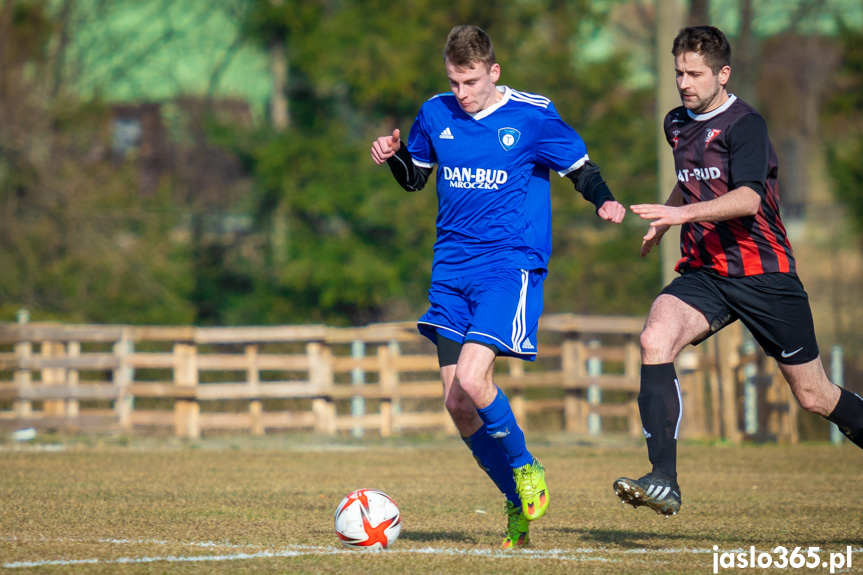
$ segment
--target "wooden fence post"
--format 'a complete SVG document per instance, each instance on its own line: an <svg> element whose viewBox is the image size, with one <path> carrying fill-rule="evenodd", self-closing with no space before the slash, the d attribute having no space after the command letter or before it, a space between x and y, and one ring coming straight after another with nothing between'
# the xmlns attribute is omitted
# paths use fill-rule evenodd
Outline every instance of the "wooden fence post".
<svg viewBox="0 0 863 575"><path fill-rule="evenodd" d="M381 389L391 394L394 392L397 385L398 377L392 361L392 351L388 345L379 345L377 349L378 354L379 374ZM380 432L382 437L389 437L392 433L393 425L393 414L392 395L380 398Z"/></svg>
<svg viewBox="0 0 863 575"><path fill-rule="evenodd" d="M704 438L706 433L707 417L705 400L703 371L705 363L700 360L703 356L699 353L703 348L687 348L680 352L675 360L675 367L681 389L682 403L682 416L680 428L680 437L691 439Z"/></svg>
<svg viewBox="0 0 863 575"><path fill-rule="evenodd" d="M197 348L194 344L176 343L174 347L174 382L177 386L191 389L193 393L192 397L178 398L175 402L175 433L177 437L196 439L201 436L200 423L200 407L194 393L199 382L199 377L197 357Z"/></svg>
<svg viewBox="0 0 863 575"><path fill-rule="evenodd" d="M64 368L45 368L41 369L42 385L60 386L64 385L66 373ZM43 403L44 414L49 417L65 417L66 413L66 401L63 399L45 399ZM52 342L43 342L41 352L42 358L60 358L66 356L66 349L63 343L50 341Z"/></svg>
<svg viewBox="0 0 863 575"><path fill-rule="evenodd" d="M399 397L398 390L401 380L399 370L394 366L392 372L392 377L390 383L392 396L391 401L391 428L394 433L401 433L400 417L401 411L401 402ZM390 361L394 362L401 356L401 348L398 341L393 340L388 343Z"/></svg>
<svg viewBox="0 0 863 575"><path fill-rule="evenodd" d="M563 334L563 340L561 346L561 358L564 387L564 425L567 432L583 433L587 432L587 407L583 389L577 387L583 371L583 346L576 334L567 332Z"/></svg>
<svg viewBox="0 0 863 575"><path fill-rule="evenodd" d="M719 335L714 335L711 342L710 347L706 348L706 353L702 356L702 360L712 364L706 372L708 379L710 402L710 425L709 432L712 438L722 438L722 426L720 384L719 366L720 362L720 356Z"/></svg>
<svg viewBox="0 0 863 575"><path fill-rule="evenodd" d="M254 436L261 436L265 434L265 430L263 422L263 408L261 399L257 396L260 392L260 376L258 364L258 353L259 349L257 344L250 344L245 346L245 354L247 362L247 367L246 374L247 384L256 397L251 398L249 405L249 411L251 422L251 434Z"/></svg>
<svg viewBox="0 0 863 575"><path fill-rule="evenodd" d="M718 346L717 369L719 373L720 387L721 417L724 437L733 443L739 443L743 440L739 424L739 417L736 373L740 363L739 349L741 342L740 324L736 322L717 333L714 337L718 337Z"/></svg>
<svg viewBox="0 0 863 575"><path fill-rule="evenodd" d="M309 342L306 347L309 363L309 378L317 392L317 396L312 401L312 408L315 415L315 432L336 435L336 414L335 405L330 395L333 383L333 374L331 358L331 351L328 346L320 342Z"/></svg>
<svg viewBox="0 0 863 575"><path fill-rule="evenodd" d="M508 398L512 411L520 427L526 432L529 424L527 414L527 408L523 388L517 384L509 390L510 392ZM510 357L508 360L508 364L510 376L516 381L520 378L524 376L524 361L518 358Z"/></svg>
<svg viewBox="0 0 863 575"><path fill-rule="evenodd" d="M624 345L625 349L624 372L625 376L636 381L640 381L640 365L641 361L640 346L640 336L630 334L625 337L625 341ZM643 435L643 429L640 412L638 404L638 397L639 391L629 393L628 406L628 430L630 435L634 437L639 437Z"/></svg>
<svg viewBox="0 0 863 575"><path fill-rule="evenodd" d="M759 375L757 379L759 384L759 422L761 426L761 433L768 439L774 439L780 443L798 444L799 439L797 421L799 406L792 392L772 359L764 355L759 358Z"/></svg>
<svg viewBox="0 0 863 575"><path fill-rule="evenodd" d="M134 372L131 366L129 356L134 350L134 345L129 336L129 328L124 328L120 339L114 345L114 354L118 359L118 364L113 373L113 380L118 389L115 411L118 417L119 426L122 430L131 431L132 427L132 412L134 408L133 403L134 399L130 392L134 377Z"/></svg>
<svg viewBox="0 0 863 575"><path fill-rule="evenodd" d="M30 361L32 357L32 342L28 341L19 341L15 346L15 352L17 367L14 375L18 397L26 397L27 392L32 385L32 371L28 368L19 367ZM15 399L15 405L16 417L20 419L26 419L32 417L33 412L32 407L32 401L23 399Z"/></svg>

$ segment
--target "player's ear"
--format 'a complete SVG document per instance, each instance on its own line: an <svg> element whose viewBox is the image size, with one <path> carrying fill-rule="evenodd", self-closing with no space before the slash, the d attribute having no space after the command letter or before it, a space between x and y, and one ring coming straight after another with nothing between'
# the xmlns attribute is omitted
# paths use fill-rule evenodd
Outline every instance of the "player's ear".
<svg viewBox="0 0 863 575"><path fill-rule="evenodd" d="M725 86L730 78L731 70L731 66L724 66L718 73L720 85Z"/></svg>
<svg viewBox="0 0 863 575"><path fill-rule="evenodd" d="M500 66L497 62L491 66L489 72L491 77L492 83L496 83L500 77L501 71Z"/></svg>

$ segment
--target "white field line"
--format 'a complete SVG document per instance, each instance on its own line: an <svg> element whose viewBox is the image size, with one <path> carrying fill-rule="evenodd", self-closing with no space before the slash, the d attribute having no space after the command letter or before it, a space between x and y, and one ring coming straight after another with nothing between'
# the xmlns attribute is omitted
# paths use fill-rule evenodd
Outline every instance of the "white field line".
<svg viewBox="0 0 863 575"><path fill-rule="evenodd" d="M212 542L176 542L154 539L105 539L0 537L0 541L31 542L57 542L119 545L184 546L205 549L258 549L258 551L210 555L174 555L135 557L43 560L8 562L1 565L6 569L49 566L66 566L92 564L125 564L167 562L211 562L292 557L315 555L354 554L358 552L338 547L291 545L276 549L261 545ZM394 549L379 553L388 554L412 554L486 557L492 559L546 559L581 562L618 562L619 560L594 555L598 553L616 555L677 554L685 553L696 554L713 554L713 549L684 548L636 549L621 550L604 548L590 548L539 550L526 549L514 552L486 549L460 549L427 547L414 549ZM863 548L855 548L852 553L863 553ZM729 552L740 552L744 549L734 549Z"/></svg>
<svg viewBox="0 0 863 575"><path fill-rule="evenodd" d="M10 569L14 568L52 566L66 566L90 564L124 564L166 562L208 562L295 557L312 555L361 554L360 552L339 547L328 547L294 545L276 549L263 549L259 551L213 555L125 557L110 559L97 558L23 561L3 563L2 567ZM495 559L554 559L563 561L596 562L617 562L607 558L589 556L601 550L593 549L555 550L522 550L515 552L485 549L447 549L425 547L416 549L394 549L378 552L383 555L397 554L413 554L455 556L474 556ZM258 545L244 545L222 544L210 542L186 543L174 543L157 540L98 540L94 543L124 544L179 545L206 548L262 548ZM35 541L52 541L48 539L36 539ZM72 542L72 539L54 540Z"/></svg>

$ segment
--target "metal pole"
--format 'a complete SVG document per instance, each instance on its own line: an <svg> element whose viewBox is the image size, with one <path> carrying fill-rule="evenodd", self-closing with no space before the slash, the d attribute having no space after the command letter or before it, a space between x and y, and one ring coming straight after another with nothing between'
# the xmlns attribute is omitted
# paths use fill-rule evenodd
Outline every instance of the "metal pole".
<svg viewBox="0 0 863 575"><path fill-rule="evenodd" d="M587 361L586 368L587 374L591 377L598 377L602 375L602 360L596 357L590 357ZM590 435L596 436L601 434L602 430L602 426L601 417L595 413L588 414L588 430ZM594 384L589 386L587 390L587 401L589 406L596 406L601 403L602 395L600 387ZM601 345L599 341L594 340L588 343L588 348L593 349L597 349Z"/></svg>
<svg viewBox="0 0 863 575"><path fill-rule="evenodd" d="M833 383L840 387L844 387L843 360L843 350L841 346L836 345L831 348L831 377ZM830 423L830 439L832 444L839 445L843 442L844 436L835 423Z"/></svg>
<svg viewBox="0 0 863 575"><path fill-rule="evenodd" d="M758 391L755 379L758 370L755 362L750 362L744 366L744 425L745 433L751 436L756 434L759 430L758 397ZM743 352L747 355L755 350L755 343L751 335L747 332L745 341L743 347Z"/></svg>
<svg viewBox="0 0 863 575"><path fill-rule="evenodd" d="M356 396L351 399L351 413L354 418L362 418L365 414L365 406L364 397ZM356 340L352 342L351 351L352 359L360 360L365 356L365 343L360 340ZM365 373L362 368L358 367L352 370L351 375L351 384L357 386L365 384ZM361 425L357 425L352 431L353 436L359 438L364 436L364 429Z"/></svg>

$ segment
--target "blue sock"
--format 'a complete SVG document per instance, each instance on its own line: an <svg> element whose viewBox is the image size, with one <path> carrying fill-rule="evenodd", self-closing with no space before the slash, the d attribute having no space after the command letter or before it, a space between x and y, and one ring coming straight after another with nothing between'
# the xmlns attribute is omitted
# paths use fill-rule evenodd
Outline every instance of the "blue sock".
<svg viewBox="0 0 863 575"><path fill-rule="evenodd" d="M498 442L488 435L485 423L472 437L461 437L471 451L478 464L487 474L506 497L510 501L517 507L521 507L521 500L517 493L512 470L509 464L509 459Z"/></svg>
<svg viewBox="0 0 863 575"><path fill-rule="evenodd" d="M524 435L517 423L508 400L499 388L496 397L489 406L477 410L486 427L489 436L497 440L507 455L510 467L515 468L532 463L533 457L526 448Z"/></svg>

